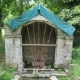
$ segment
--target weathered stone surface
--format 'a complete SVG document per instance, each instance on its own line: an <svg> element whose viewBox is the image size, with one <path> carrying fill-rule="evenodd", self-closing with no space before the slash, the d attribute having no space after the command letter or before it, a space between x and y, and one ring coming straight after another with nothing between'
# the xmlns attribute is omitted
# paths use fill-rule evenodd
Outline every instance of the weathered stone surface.
<svg viewBox="0 0 80 80"><path fill-rule="evenodd" d="M76 76L73 80L80 80L80 76Z"/></svg>
<svg viewBox="0 0 80 80"><path fill-rule="evenodd" d="M22 48L20 44L21 44L21 38L5 38L5 49L6 61L7 64L13 63L9 66L11 66L11 65L15 67L16 66L12 64L16 64L24 62L22 60Z"/></svg>
<svg viewBox="0 0 80 80"><path fill-rule="evenodd" d="M15 78L10 80L20 80L20 75L17 75L14 77Z"/></svg>
<svg viewBox="0 0 80 80"><path fill-rule="evenodd" d="M8 25L5 25L4 30L5 28L5 36L10 35L12 35L12 31L10 29Z"/></svg>
<svg viewBox="0 0 80 80"><path fill-rule="evenodd" d="M23 63L18 63L18 71L22 71L23 69Z"/></svg>
<svg viewBox="0 0 80 80"><path fill-rule="evenodd" d="M27 44L31 43L30 42L28 38L29 38L27 31L27 30L26 26L27 28L26 24L25 26L21 26L14 32L11 31L9 27L10 26L5 26L5 47L6 61L7 65L11 65L9 66L14 67L12 66L17 67L17 65L17 64L22 63L24 62L22 61L28 60L26 61L32 64L33 59L32 58L32 54L30 50L31 49L25 46L21 46L22 43L25 44L29 43ZM72 50L73 40L73 36L71 36L71 37L67 35L67 34L60 30L56 28L55 30L54 26L55 25L51 26L53 24L48 25L50 24L46 24L47 29L46 30L47 30L45 40L45 42L46 44L49 37L50 29L52 27L54 28L50 39L50 44L55 44L58 46L51 48L53 47L50 47L48 48L46 57L44 63L45 64L48 66L53 63L55 67L60 67L58 66L62 64L65 65L69 64L71 60ZM40 28L42 31L40 31L40 41L41 44L43 40L41 40L42 39L43 39L44 30L43 32L44 28L45 30L44 26L44 23L43 23ZM31 28L29 29L32 30L28 33L31 35L34 33L33 32L33 27L32 28L33 24L30 24L30 26L28 24L28 26L31 27ZM43 19L45 20L44 18L40 17L40 15L38 16L34 19L34 18L31 20L39 19L40 21L40 19L43 20ZM35 38L37 42L35 43L38 43L37 38L38 34L36 32L35 37ZM38 24L35 24L35 28L36 28L35 31L39 32L37 31L38 26L36 26ZM34 43L33 37L31 36L30 36L31 40L33 41L31 42ZM51 61L50 64L46 64L49 63L46 61L50 60ZM22 69L20 68L23 68L18 66L19 67L18 70ZM14 62L14 66L13 64Z"/></svg>
<svg viewBox="0 0 80 80"><path fill-rule="evenodd" d="M70 39L66 40L62 39L64 38L57 38L57 45L55 55L55 61L54 66L57 67L61 64L68 65L66 64L70 64L71 59L72 51L73 40L68 40Z"/></svg>
<svg viewBox="0 0 80 80"><path fill-rule="evenodd" d="M55 76L51 76L50 79L53 80L57 80L59 79Z"/></svg>

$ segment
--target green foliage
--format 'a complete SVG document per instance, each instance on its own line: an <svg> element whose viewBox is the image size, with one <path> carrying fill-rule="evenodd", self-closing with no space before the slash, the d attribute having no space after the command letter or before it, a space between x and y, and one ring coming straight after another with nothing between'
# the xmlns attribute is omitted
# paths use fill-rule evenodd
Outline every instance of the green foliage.
<svg viewBox="0 0 80 80"><path fill-rule="evenodd" d="M68 78L66 77L59 77L59 80L68 80Z"/></svg>
<svg viewBox="0 0 80 80"><path fill-rule="evenodd" d="M76 48L73 48L72 55L72 62L71 63L75 65L70 71L69 73L71 73L70 78L70 80L73 80L74 77L79 76L80 76L80 47Z"/></svg>
<svg viewBox="0 0 80 80"><path fill-rule="evenodd" d="M0 54L5 52L4 45L4 43L0 44Z"/></svg>
<svg viewBox="0 0 80 80"><path fill-rule="evenodd" d="M75 64L77 65L73 68L72 68L71 72L73 77L76 76L80 76L80 64Z"/></svg>
<svg viewBox="0 0 80 80"><path fill-rule="evenodd" d="M40 3L47 7L49 9L60 17L64 20L70 24L75 26L76 29L77 27L76 25L79 25L78 27L80 27L80 5L80 0L75 0L77 1L73 0L33 0L33 3L31 3L31 0L0 0L1 5L0 6L2 17L1 18L1 22L0 23L6 23L10 20L19 16L24 12L29 9L35 5ZM75 38L76 33L74 35L74 42L76 42L76 47L78 44L77 43L80 41L79 36ZM77 32L78 31L80 31L78 28L76 31ZM77 35L79 35L78 33Z"/></svg>
<svg viewBox="0 0 80 80"><path fill-rule="evenodd" d="M78 48L73 48L72 52L72 56L73 60L75 60L79 62L80 58L80 47Z"/></svg>
<svg viewBox="0 0 80 80"><path fill-rule="evenodd" d="M0 67L0 76L3 70L1 66Z"/></svg>
<svg viewBox="0 0 80 80"><path fill-rule="evenodd" d="M75 61L73 58L72 63L74 63L75 66L69 71L70 77L69 75L70 79L71 80L73 80L75 78L73 77L80 76L80 59L78 60L76 59Z"/></svg>
<svg viewBox="0 0 80 80"><path fill-rule="evenodd" d="M0 73L4 72L4 75L3 73L0 77L0 80L11 80L13 77L13 72L16 70L13 68L8 68L6 69L0 68ZM4 71L5 69L5 72Z"/></svg>
<svg viewBox="0 0 80 80"><path fill-rule="evenodd" d="M4 31L2 31L2 43L0 45L0 54L5 52L5 48L4 37Z"/></svg>
<svg viewBox="0 0 80 80"><path fill-rule="evenodd" d="M9 68L4 68L6 71L12 73L13 71L17 71L16 70L15 68L11 68L7 67Z"/></svg>
<svg viewBox="0 0 80 80"><path fill-rule="evenodd" d="M73 46L77 48L80 46L80 26L79 25L75 25L76 29L76 31L74 33L74 39Z"/></svg>
<svg viewBox="0 0 80 80"><path fill-rule="evenodd" d="M0 77L0 80L11 80L13 76L12 73L6 72Z"/></svg>
<svg viewBox="0 0 80 80"><path fill-rule="evenodd" d="M35 78L39 77L38 73L39 75L39 73L36 72L34 75Z"/></svg>

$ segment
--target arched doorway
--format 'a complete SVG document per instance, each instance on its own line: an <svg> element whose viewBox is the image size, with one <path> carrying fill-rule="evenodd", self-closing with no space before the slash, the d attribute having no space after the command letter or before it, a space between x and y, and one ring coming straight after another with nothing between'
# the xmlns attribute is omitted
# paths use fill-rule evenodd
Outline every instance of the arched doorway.
<svg viewBox="0 0 80 80"><path fill-rule="evenodd" d="M45 66L45 65L47 66L51 65L52 68L54 66L55 54L56 40L56 31L54 27L47 24L48 23L42 22L33 22L33 23L26 25L22 27L22 34L21 32L22 36L22 48L23 58L23 62L25 63L24 67L30 67L41 68Z"/></svg>

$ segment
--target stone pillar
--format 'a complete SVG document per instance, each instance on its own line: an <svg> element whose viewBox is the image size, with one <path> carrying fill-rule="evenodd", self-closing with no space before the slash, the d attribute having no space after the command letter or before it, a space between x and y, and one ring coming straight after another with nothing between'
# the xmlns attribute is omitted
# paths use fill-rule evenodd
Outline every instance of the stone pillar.
<svg viewBox="0 0 80 80"><path fill-rule="evenodd" d="M73 39L74 38L67 35L67 34L59 30L58 33L57 39L56 42L57 46L56 47L55 54L55 58L54 67L59 67L60 66L65 67L65 66L70 64L72 53Z"/></svg>
<svg viewBox="0 0 80 80"><path fill-rule="evenodd" d="M57 44L55 52L55 61L54 66L56 67L60 66L58 65L65 63L63 62L64 60L64 55L65 51L64 47L64 43L63 39L59 38L58 37L56 42Z"/></svg>
<svg viewBox="0 0 80 80"><path fill-rule="evenodd" d="M23 65L23 58L22 53L22 49L21 42L22 44L21 38L17 38L19 37L15 38L15 44L14 49L15 47L14 51L14 55L15 57L14 61L18 66L18 70L21 71L22 71Z"/></svg>
<svg viewBox="0 0 80 80"><path fill-rule="evenodd" d="M13 60L14 56L12 55L14 54L13 47L14 49L13 44L13 38L7 37L5 35L5 49L6 61L6 65L12 67L10 66L12 62L13 63L14 63Z"/></svg>
<svg viewBox="0 0 80 80"><path fill-rule="evenodd" d="M21 37L17 37L15 38L8 36L10 37L5 37L5 49L6 59L6 63L9 67L10 64L10 67L17 67L18 64L20 63L20 65L23 61L22 56L22 52L21 41Z"/></svg>
<svg viewBox="0 0 80 80"><path fill-rule="evenodd" d="M64 57L65 55L64 62L65 66L69 65L72 58L72 52L73 42L73 38L70 38L66 40L65 52Z"/></svg>
<svg viewBox="0 0 80 80"><path fill-rule="evenodd" d="M20 66L20 64L22 69L23 64L22 50L22 45L21 47L22 40L21 42L22 38L20 34L18 34L18 31L14 32L11 31L8 26L5 26L5 48L6 62L6 66L16 68L19 66ZM22 64L22 65L21 65L21 64Z"/></svg>
<svg viewBox="0 0 80 80"><path fill-rule="evenodd" d="M70 64L71 59L72 55L72 49L73 43L73 39L67 38L69 39L64 40L63 38L59 38L58 36L57 40L57 44L55 54L55 61L54 66L56 67L63 66L64 67Z"/></svg>

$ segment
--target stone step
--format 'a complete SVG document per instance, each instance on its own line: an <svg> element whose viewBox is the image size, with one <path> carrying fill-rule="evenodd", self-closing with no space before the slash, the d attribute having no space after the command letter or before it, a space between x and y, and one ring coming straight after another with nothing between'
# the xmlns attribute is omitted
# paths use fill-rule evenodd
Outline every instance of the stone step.
<svg viewBox="0 0 80 80"><path fill-rule="evenodd" d="M62 77L66 77L69 76L65 73L62 74L58 73L59 74L54 73L50 75L52 75L53 76Z"/></svg>
<svg viewBox="0 0 80 80"><path fill-rule="evenodd" d="M47 77L54 76L59 77L63 76L66 77L68 75L66 74L59 74L53 73L55 74L38 74L38 77ZM21 77L35 77L35 75L33 74L25 74L21 75Z"/></svg>
<svg viewBox="0 0 80 80"><path fill-rule="evenodd" d="M36 69L28 68L24 68L23 71L31 71L35 70L42 71L54 71L54 69Z"/></svg>

